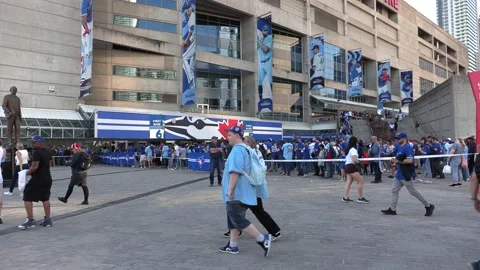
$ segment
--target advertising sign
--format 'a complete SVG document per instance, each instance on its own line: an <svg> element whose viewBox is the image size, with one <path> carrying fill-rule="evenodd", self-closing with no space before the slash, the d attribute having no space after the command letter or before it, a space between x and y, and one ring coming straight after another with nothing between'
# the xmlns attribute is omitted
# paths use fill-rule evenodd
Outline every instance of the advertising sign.
<svg viewBox="0 0 480 270"><path fill-rule="evenodd" d="M196 102L195 67L196 47L196 15L195 11L196 7L196 0L182 0L182 38L183 44L182 51L183 70L182 83L182 104L184 105L195 104Z"/></svg>
<svg viewBox="0 0 480 270"><path fill-rule="evenodd" d="M273 96L272 85L273 79L272 75L273 51L273 40L272 33L271 16L267 16L263 18L258 18L257 23L257 40L258 62L258 91L259 97L258 108L258 112L262 113L265 112L273 112Z"/></svg>
<svg viewBox="0 0 480 270"><path fill-rule="evenodd" d="M92 69L93 47L93 0L81 0L81 59L80 57L81 67L80 94L78 98L82 98L91 95L92 81Z"/></svg>
<svg viewBox="0 0 480 270"><path fill-rule="evenodd" d="M388 62L379 62L378 65L377 77L378 79L378 102L380 103L384 103L391 102L391 70L390 61L386 61Z"/></svg>
<svg viewBox="0 0 480 270"><path fill-rule="evenodd" d="M357 96L363 96L363 81L362 58L362 50L357 50L355 51L348 51L348 68L349 72L348 83L348 96L352 97Z"/></svg>
<svg viewBox="0 0 480 270"><path fill-rule="evenodd" d="M406 71L402 71L400 74L401 79L400 83L401 89L401 106L404 106L409 104L413 102L413 72L412 70L408 70Z"/></svg>
<svg viewBox="0 0 480 270"><path fill-rule="evenodd" d="M311 38L309 43L310 47L309 53L310 65L310 90L317 89L321 89L325 87L324 76L325 65L324 62L324 35L319 35L321 36Z"/></svg>

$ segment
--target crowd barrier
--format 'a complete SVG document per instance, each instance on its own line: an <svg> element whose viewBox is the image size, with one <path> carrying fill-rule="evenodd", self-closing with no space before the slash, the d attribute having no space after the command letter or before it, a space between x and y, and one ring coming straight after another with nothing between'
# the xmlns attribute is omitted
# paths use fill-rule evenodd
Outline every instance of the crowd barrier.
<svg viewBox="0 0 480 270"><path fill-rule="evenodd" d="M346 160L344 159L299 159L287 160L283 159L277 160L265 160L265 162L343 162ZM439 155L427 155L415 156L414 159L422 159L441 158L457 156L464 156L477 155L475 154L443 154ZM394 157L382 157L378 158L358 158L359 161L388 161L394 159Z"/></svg>

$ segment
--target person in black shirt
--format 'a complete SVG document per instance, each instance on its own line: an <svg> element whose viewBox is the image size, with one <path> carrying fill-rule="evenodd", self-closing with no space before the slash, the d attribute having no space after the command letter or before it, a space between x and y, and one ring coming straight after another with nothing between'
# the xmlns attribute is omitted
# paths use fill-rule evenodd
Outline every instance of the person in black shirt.
<svg viewBox="0 0 480 270"><path fill-rule="evenodd" d="M209 145L210 159L210 187L213 187L214 181L214 175L215 169L217 169L218 185L221 186L222 180L221 170L222 156L222 149L218 142L218 139L215 135L213 138L212 136L212 141Z"/></svg>
<svg viewBox="0 0 480 270"><path fill-rule="evenodd" d="M50 215L50 203L49 201L51 193L52 179L50 169L50 165L51 155L50 151L45 148L43 137L37 135L32 138L32 144L33 152L32 165L26 174L32 176L30 180L25 186L23 198L27 214L27 218L25 222L17 227L21 229L27 229L37 226L33 217L33 202L42 202L45 213L43 221L39 223L39 226L47 227L51 227L52 223Z"/></svg>
<svg viewBox="0 0 480 270"><path fill-rule="evenodd" d="M88 205L89 190L87 184L87 171L82 169L82 166L85 160L86 155L81 147L79 143L74 143L71 147L74 154L72 158L71 165L72 174L69 186L65 197L58 197L58 200L64 203L67 203L68 199L71 195L73 191L75 185L81 186L84 194L84 201L80 204L84 205Z"/></svg>

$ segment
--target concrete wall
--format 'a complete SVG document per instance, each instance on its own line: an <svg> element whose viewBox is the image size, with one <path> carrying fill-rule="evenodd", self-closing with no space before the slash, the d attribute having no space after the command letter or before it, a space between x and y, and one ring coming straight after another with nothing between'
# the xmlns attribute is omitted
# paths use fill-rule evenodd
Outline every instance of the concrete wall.
<svg viewBox="0 0 480 270"><path fill-rule="evenodd" d="M465 138L469 136L475 135L475 103L467 76L455 76L446 81L415 101L410 106L410 111L409 118L414 119L410 122L410 125L418 121L424 134L417 134L420 136L432 135L436 136L440 139L445 138ZM415 127L413 125L410 129Z"/></svg>
<svg viewBox="0 0 480 270"><path fill-rule="evenodd" d="M80 70L80 0L24 0L20 1L14 0L1 0L0 5L0 16L1 20L0 33L0 98L9 93L9 88L14 85L18 87L18 95L21 99L23 107L65 109L75 109L79 94ZM51 86L55 87L55 92L48 91Z"/></svg>

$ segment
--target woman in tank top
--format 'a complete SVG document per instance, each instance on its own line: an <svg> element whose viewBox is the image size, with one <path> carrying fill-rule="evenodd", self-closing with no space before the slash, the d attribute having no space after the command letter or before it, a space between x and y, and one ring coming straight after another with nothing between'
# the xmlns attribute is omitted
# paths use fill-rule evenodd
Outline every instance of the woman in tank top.
<svg viewBox="0 0 480 270"><path fill-rule="evenodd" d="M8 192L4 192L4 194L9 196L13 195L13 191L17 183L18 179L18 174L21 170L28 169L29 156L28 151L24 149L24 147L22 143L17 143L16 148L18 149L15 154L15 163L14 176L12 181L11 182L10 187Z"/></svg>
<svg viewBox="0 0 480 270"><path fill-rule="evenodd" d="M349 202L353 201L349 197L350 188L354 180L358 181L357 182L358 197L357 202L362 203L370 203L366 198L365 200L363 192L364 180L362 176L361 176L356 166L359 164L358 156L359 156L356 148L357 146L357 138L352 136L349 140L347 150L347 155L345 161L345 172L347 176L347 181L345 187L345 191L344 196L342 199L343 202Z"/></svg>

